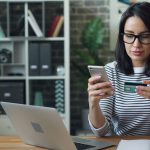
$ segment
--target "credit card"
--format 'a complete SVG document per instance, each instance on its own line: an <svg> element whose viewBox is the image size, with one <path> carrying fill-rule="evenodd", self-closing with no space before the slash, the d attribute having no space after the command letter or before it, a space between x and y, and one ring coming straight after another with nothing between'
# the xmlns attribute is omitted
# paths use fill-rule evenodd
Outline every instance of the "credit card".
<svg viewBox="0 0 150 150"><path fill-rule="evenodd" d="M124 91L128 93L136 93L136 86L146 86L148 85L140 82L139 83L137 82L125 82L124 85Z"/></svg>

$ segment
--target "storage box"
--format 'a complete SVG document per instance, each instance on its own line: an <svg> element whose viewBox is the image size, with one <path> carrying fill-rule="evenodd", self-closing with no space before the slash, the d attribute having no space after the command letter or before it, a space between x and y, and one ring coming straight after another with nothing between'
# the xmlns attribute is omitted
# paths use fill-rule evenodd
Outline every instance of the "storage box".
<svg viewBox="0 0 150 150"><path fill-rule="evenodd" d="M0 81L0 101L8 102L17 103L23 103L21 104L25 103L25 81L20 81L16 80L18 81ZM3 107L0 107L0 113L3 114L4 112L5 111L1 108Z"/></svg>

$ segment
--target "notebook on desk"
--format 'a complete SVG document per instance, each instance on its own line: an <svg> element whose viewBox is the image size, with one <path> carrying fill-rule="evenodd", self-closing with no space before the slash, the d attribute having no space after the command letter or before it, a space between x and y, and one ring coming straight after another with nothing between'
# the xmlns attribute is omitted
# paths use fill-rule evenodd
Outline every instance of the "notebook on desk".
<svg viewBox="0 0 150 150"><path fill-rule="evenodd" d="M25 143L31 145L38 146L50 149L57 150L93 150L102 149L108 147L113 146L113 143L105 142L101 141L89 140L77 137L72 138L69 134L59 114L56 110L56 109L52 108L37 106L28 105L12 103L5 102L1 102L1 104L6 113L10 119L13 125L16 130L16 132L20 137L23 141ZM83 144L89 146L86 148L77 148L75 143L79 143L77 145L81 145Z"/></svg>

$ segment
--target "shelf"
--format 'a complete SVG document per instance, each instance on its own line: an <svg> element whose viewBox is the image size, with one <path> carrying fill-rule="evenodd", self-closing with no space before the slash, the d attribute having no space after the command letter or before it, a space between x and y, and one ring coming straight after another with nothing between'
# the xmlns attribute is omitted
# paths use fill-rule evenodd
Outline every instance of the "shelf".
<svg viewBox="0 0 150 150"><path fill-rule="evenodd" d="M64 41L64 37L47 37L43 38L33 37L28 37L28 40L31 41Z"/></svg>
<svg viewBox="0 0 150 150"><path fill-rule="evenodd" d="M36 3L37 2L41 2L41 0L1 0L1 2L13 2L11 3L15 2L13 3L19 2L19 3L32 2ZM65 0L42 0L42 2L63 2Z"/></svg>
<svg viewBox="0 0 150 150"><path fill-rule="evenodd" d="M63 79L64 81L65 77L63 76L40 76L34 77L36 76L32 77L30 75L29 80L38 80L36 79L41 80L50 80Z"/></svg>
<svg viewBox="0 0 150 150"><path fill-rule="evenodd" d="M13 77L7 76L8 77L4 76L6 77L0 77L0 79L1 81L6 80L14 81L15 80L25 80L27 78L18 76Z"/></svg>
<svg viewBox="0 0 150 150"><path fill-rule="evenodd" d="M0 8L4 13L0 14L0 24L4 32L5 37L0 37L0 52L1 58L6 58L6 63L4 59L0 59L0 87L6 83L11 85L13 83L24 83L23 89L25 96L23 97L21 102L24 102L24 104L29 104L34 105L35 96L36 92L41 92L43 96L43 100L44 106L49 107L55 107L60 114L66 125L68 130L70 129L70 82L69 75L70 77L69 62L70 59L69 52L69 1L63 0L0 0ZM53 25L55 17L59 18L60 27L58 24L52 29L52 23ZM58 98L61 90L61 99ZM54 34L54 30L55 31L58 31L58 34ZM1 88L0 90L0 95L3 94ZM53 32L53 34L50 34L51 29ZM59 103L61 103L61 109L59 104ZM36 27L36 30L33 28ZM12 90L13 93L13 89L9 89Z"/></svg>
<svg viewBox="0 0 150 150"><path fill-rule="evenodd" d="M3 37L5 38L0 38L0 42L4 42L7 41L5 42L16 41L24 41L26 39L23 37Z"/></svg>
<svg viewBox="0 0 150 150"><path fill-rule="evenodd" d="M6 42L15 41L13 42L17 41L15 42L19 41L17 42L26 40L33 41L64 41L64 37L39 37L41 38L37 37L33 36L35 37L8 37L0 38L0 42Z"/></svg>

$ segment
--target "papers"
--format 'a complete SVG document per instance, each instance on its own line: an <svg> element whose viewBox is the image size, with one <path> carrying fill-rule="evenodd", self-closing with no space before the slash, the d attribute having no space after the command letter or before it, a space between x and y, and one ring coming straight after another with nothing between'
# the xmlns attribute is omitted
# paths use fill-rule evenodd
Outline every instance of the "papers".
<svg viewBox="0 0 150 150"><path fill-rule="evenodd" d="M118 145L117 150L150 150L150 140L142 139L138 139L136 140L121 140Z"/></svg>

